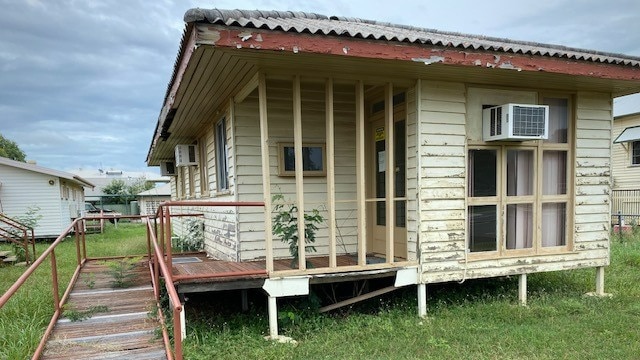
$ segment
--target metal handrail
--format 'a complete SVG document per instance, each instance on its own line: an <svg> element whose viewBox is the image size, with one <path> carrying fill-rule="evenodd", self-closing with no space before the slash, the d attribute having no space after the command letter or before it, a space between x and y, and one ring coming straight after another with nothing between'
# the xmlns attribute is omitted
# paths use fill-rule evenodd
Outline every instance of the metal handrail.
<svg viewBox="0 0 640 360"><path fill-rule="evenodd" d="M0 309L17 293L20 288L43 262L49 257L51 260L52 290L54 302L54 313L34 354L32 359L38 359L42 353L47 340L52 331L55 324L62 312L62 307L70 294L73 286L78 278L82 265L86 262L86 258L82 258L80 252L80 229L79 224L81 219L75 219L33 263L0 298ZM65 238L72 230L75 230L76 235L77 261L78 263L73 275L62 297L59 296L59 282L57 268L57 263L55 253L55 249ZM82 236L83 247L84 245L84 236Z"/></svg>
<svg viewBox="0 0 640 360"><path fill-rule="evenodd" d="M16 238L12 238L6 235L5 236L6 239L12 242L23 246L25 250L25 259L28 265L31 263L31 257L29 254L29 237L27 232L31 232L31 243L33 250L33 258L36 258L35 242L34 229L28 225L24 224L19 221L9 217L4 214L0 213L0 222L4 223L22 233L22 237L10 232L10 231L1 227L0 230L1 230L10 235L12 235ZM19 237L20 241L14 239Z"/></svg>
<svg viewBox="0 0 640 360"><path fill-rule="evenodd" d="M163 337L169 360L173 359L169 346L170 342L162 309L160 302L160 297L159 278L161 274L165 280L165 287L167 291L173 311L174 337L174 355L176 360L183 360L182 347L182 331L181 327L180 314L182 310L182 306L173 281L172 275L164 261L158 261L164 257L161 250L156 237L155 230L152 226L151 221L147 221L147 241L153 246L153 259L150 263L150 270L152 274L152 282L155 296L157 303L158 312L163 328Z"/></svg>
<svg viewBox="0 0 640 360"><path fill-rule="evenodd" d="M171 218L185 216L204 216L200 213L194 214L171 214L169 207L199 206L235 207L240 206L264 206L264 202L223 202L201 201L169 201L161 203L156 211L153 224L148 220L147 225L147 241L149 249L153 248L153 253L149 253L151 261L149 266L152 273L152 280L160 317L163 324L163 336L168 356L171 356L170 343L161 307L159 303L160 295L159 282L160 274L165 279L165 285L173 312L174 343L173 356L178 360L183 360L182 342L183 338L183 332L181 319L182 305L174 284L175 278L170 270L173 268L172 257L171 230ZM263 274L267 271L255 271L255 274ZM211 274L206 274L195 278L205 278Z"/></svg>

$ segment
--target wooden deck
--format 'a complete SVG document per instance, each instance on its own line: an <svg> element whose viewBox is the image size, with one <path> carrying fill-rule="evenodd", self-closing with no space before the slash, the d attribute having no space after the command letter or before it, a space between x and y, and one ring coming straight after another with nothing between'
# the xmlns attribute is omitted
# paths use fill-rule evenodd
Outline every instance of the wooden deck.
<svg viewBox="0 0 640 360"><path fill-rule="evenodd" d="M217 274L226 276L202 279L192 279L175 281L177 289L179 293L215 291L254 288L260 288L268 277L267 273L255 275L240 275L247 272L265 270L266 265L264 260L237 262L208 259L204 254L191 254L187 255L175 255L173 263L173 276L208 274ZM325 255L315 257L307 257L307 262L311 264L310 268L315 269L329 268L329 258ZM292 266L291 259L279 259L274 261L274 271L281 271L291 270L297 268L297 262ZM357 265L357 258L352 255L341 255L336 258L338 268ZM351 277L343 276L343 281L364 277L369 278L391 276L395 274L395 269L389 269L376 275L368 273L363 276L356 275ZM374 264L384 262L384 260L370 255L367 260ZM316 278L312 276L311 282L325 282L320 277Z"/></svg>
<svg viewBox="0 0 640 360"><path fill-rule="evenodd" d="M66 315L58 320L52 333L47 342L42 359L167 359L163 341L159 334L160 326L157 320L149 316L155 307L155 303L149 269L143 259L134 268L130 286L125 288L114 289L111 284L113 277L107 273L108 268L102 261L90 261L85 264L65 306ZM93 310L98 310L82 322L69 320L69 314Z"/></svg>

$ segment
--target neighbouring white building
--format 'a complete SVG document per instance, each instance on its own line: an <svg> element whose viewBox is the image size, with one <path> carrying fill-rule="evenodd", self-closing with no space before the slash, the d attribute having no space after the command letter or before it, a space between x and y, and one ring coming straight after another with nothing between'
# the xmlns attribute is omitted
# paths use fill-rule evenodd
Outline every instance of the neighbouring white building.
<svg viewBox="0 0 640 360"><path fill-rule="evenodd" d="M36 214L42 216L34 232L36 237L41 238L56 237L70 225L73 218L79 217L84 209L85 189L92 189L95 185L87 180L74 174L0 157L0 212L11 218L22 216L31 209L39 209Z"/></svg>

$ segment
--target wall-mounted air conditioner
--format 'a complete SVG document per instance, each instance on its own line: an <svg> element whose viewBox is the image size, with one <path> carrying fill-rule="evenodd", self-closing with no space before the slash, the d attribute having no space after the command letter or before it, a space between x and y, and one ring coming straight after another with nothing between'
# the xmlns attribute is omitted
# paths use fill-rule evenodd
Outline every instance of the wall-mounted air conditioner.
<svg viewBox="0 0 640 360"><path fill-rule="evenodd" d="M519 141L543 139L548 139L548 130L549 108L547 105L540 105L518 104L509 103L503 105L487 108L483 110L483 137L484 141Z"/></svg>
<svg viewBox="0 0 640 360"><path fill-rule="evenodd" d="M175 162L171 161L161 161L160 165L161 175L164 176L176 176L177 174L175 164Z"/></svg>
<svg viewBox="0 0 640 360"><path fill-rule="evenodd" d="M175 148L175 156L176 166L181 166L198 165L198 158L197 149L196 145L177 145Z"/></svg>

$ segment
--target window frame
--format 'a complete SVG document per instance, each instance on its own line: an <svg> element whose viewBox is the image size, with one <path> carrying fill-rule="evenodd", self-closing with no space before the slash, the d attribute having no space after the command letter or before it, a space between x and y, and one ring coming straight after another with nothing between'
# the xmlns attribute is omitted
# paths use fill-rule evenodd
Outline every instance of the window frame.
<svg viewBox="0 0 640 360"><path fill-rule="evenodd" d="M539 93L538 98L538 103L544 104L547 99L561 99L567 101L567 124L566 143L537 140L517 142L498 141L494 142L474 141L468 141L465 156L467 182L465 191L466 199L466 250L472 259L498 258L527 255L553 254L572 251L573 245L573 232L568 230L573 228L573 219L569 216L573 203L573 196L575 168L574 159L575 130L574 103L572 95L552 93ZM469 188L469 158L471 151L497 149L496 160L496 196L472 197ZM507 154L509 150L534 150L534 188L533 195L507 196ZM471 206L495 205L497 214L496 228L496 251L471 251L471 229L472 225L470 217ZM507 249L507 205L532 204L533 214L533 240L531 248ZM544 177L544 157L545 151L561 151L566 152L566 162L564 167L566 183L563 194L555 194L545 195L543 187ZM564 245L550 246L543 246L542 232L541 225L543 221L542 209L544 204L564 203Z"/></svg>
<svg viewBox="0 0 640 360"><path fill-rule="evenodd" d="M306 142L302 144L303 151L305 147L306 148L316 148L316 147L321 149L322 163L322 170L303 170L303 176L314 177L319 177L326 176L326 143L322 142ZM294 142L278 142L278 176L288 177L295 176L295 170L286 170L285 163L286 165L285 156L285 148L294 147Z"/></svg>
<svg viewBox="0 0 640 360"><path fill-rule="evenodd" d="M630 157L629 162L631 167L636 167L640 166L640 150L639 148L639 153L637 156L634 154L636 145L640 148L640 140L635 140L637 141L631 141L630 144L629 149L630 149L629 153ZM638 163L634 162L635 157L636 159L637 157Z"/></svg>
<svg viewBox="0 0 640 360"><path fill-rule="evenodd" d="M226 122L226 117L223 117L214 124L214 146L215 150L216 178L216 187L218 192L229 191L229 178L228 155L228 148Z"/></svg>
<svg viewBox="0 0 640 360"><path fill-rule="evenodd" d="M210 192L208 165L207 137L207 135L205 135L198 140L199 160L199 181L200 192L201 196L208 196Z"/></svg>

